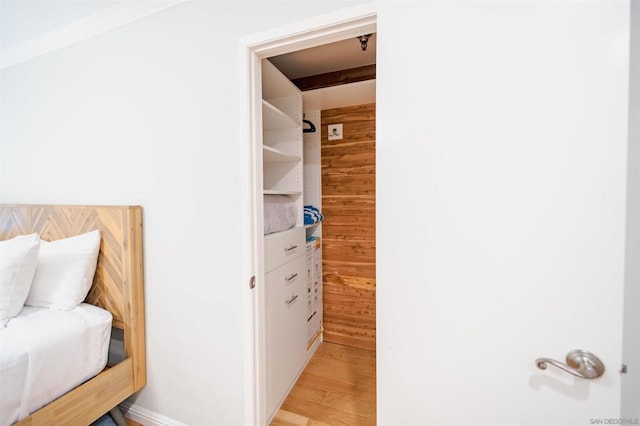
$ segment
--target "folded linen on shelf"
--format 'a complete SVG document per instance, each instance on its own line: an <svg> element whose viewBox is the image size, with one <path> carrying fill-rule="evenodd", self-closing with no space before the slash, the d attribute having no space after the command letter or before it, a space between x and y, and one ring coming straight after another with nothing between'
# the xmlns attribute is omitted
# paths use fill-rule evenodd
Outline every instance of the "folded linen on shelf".
<svg viewBox="0 0 640 426"><path fill-rule="evenodd" d="M296 224L299 211L294 200L284 195L264 195L264 235L292 228Z"/></svg>
<svg viewBox="0 0 640 426"><path fill-rule="evenodd" d="M310 225L322 222L324 218L323 214L319 210L319 209L311 205L305 205L304 208L304 225Z"/></svg>

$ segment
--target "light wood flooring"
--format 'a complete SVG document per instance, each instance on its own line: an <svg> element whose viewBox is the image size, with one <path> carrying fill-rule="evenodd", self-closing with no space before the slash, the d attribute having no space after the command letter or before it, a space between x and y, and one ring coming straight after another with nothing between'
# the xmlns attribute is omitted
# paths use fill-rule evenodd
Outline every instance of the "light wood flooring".
<svg viewBox="0 0 640 426"><path fill-rule="evenodd" d="M355 348L327 342L323 342L319 347L300 377L271 424L273 426L281 426L364 425L376 425L376 360L375 351Z"/></svg>

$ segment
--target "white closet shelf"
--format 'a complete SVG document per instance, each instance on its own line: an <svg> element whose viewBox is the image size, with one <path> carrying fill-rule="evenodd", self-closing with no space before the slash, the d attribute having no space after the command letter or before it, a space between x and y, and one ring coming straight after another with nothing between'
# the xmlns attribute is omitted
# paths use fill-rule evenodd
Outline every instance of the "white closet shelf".
<svg viewBox="0 0 640 426"><path fill-rule="evenodd" d="M281 129L301 127L303 123L299 123L291 117L270 103L262 99L263 123L263 128L266 130Z"/></svg>
<svg viewBox="0 0 640 426"><path fill-rule="evenodd" d="M299 156L290 154L278 149L265 145L263 145L263 162L298 162L302 160Z"/></svg>
<svg viewBox="0 0 640 426"><path fill-rule="evenodd" d="M302 191L297 191L279 190L265 189L263 192L264 195L289 195L296 196L301 195Z"/></svg>
<svg viewBox="0 0 640 426"><path fill-rule="evenodd" d="M268 64L263 62L262 70L263 80L269 84L263 84L262 89L263 98L267 99L274 98L291 97L300 96L300 90L274 66L271 62L267 60Z"/></svg>
<svg viewBox="0 0 640 426"><path fill-rule="evenodd" d="M304 227L306 229L316 227L321 224L322 224L322 221L317 222L312 224L305 224Z"/></svg>

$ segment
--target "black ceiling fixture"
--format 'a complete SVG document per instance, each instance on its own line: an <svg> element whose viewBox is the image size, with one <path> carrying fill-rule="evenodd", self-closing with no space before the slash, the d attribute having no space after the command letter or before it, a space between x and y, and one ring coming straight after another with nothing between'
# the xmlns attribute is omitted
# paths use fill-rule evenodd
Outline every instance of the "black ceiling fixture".
<svg viewBox="0 0 640 426"><path fill-rule="evenodd" d="M362 51L366 51L367 47L367 45L369 38L373 35L371 34L365 34L367 35L363 35L356 37L360 42Z"/></svg>

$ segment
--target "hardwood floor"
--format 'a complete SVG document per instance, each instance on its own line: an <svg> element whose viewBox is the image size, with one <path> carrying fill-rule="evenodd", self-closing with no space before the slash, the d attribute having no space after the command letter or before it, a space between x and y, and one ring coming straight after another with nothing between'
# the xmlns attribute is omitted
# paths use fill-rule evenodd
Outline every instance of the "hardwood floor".
<svg viewBox="0 0 640 426"><path fill-rule="evenodd" d="M374 351L323 342L312 358L272 422L271 426L288 426L359 425L376 425L376 357Z"/></svg>

